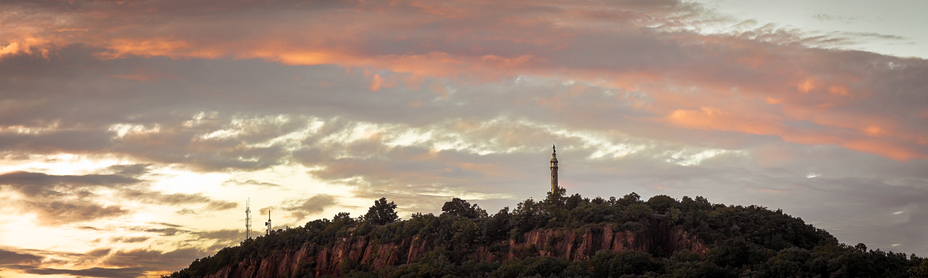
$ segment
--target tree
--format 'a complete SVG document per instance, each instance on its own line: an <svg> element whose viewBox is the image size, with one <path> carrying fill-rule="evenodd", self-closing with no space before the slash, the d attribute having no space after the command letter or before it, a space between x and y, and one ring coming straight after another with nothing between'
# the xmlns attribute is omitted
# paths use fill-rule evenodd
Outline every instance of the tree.
<svg viewBox="0 0 928 278"><path fill-rule="evenodd" d="M640 195L634 192L631 193L626 195L621 199L616 202L624 206L622 207L627 206L634 204L640 203ZM612 203L615 204L615 202Z"/></svg>
<svg viewBox="0 0 928 278"><path fill-rule="evenodd" d="M470 203L464 200L458 198L454 198L450 201L445 203L442 208L442 215L448 215L456 217L473 218L483 218L487 216L487 213L483 210L476 204L471 205Z"/></svg>
<svg viewBox="0 0 928 278"><path fill-rule="evenodd" d="M656 195L651 198L646 202L651 208L656 213L660 214L664 214L668 212L672 208L676 207L679 203L674 199L666 195Z"/></svg>
<svg viewBox="0 0 928 278"><path fill-rule="evenodd" d="M555 188L555 192L548 192L546 198L543 202L551 209L558 208L562 207L567 199L566 194L566 189L561 187Z"/></svg>
<svg viewBox="0 0 928 278"><path fill-rule="evenodd" d="M397 205L392 202L387 203L387 198L383 197L373 203L375 204L370 207L367 213L365 214L364 219L369 222L373 224L382 225L388 224L394 222L399 218L395 210Z"/></svg>
<svg viewBox="0 0 928 278"><path fill-rule="evenodd" d="M576 208L582 203L589 203L589 199L584 198L580 195L576 193L566 199L565 204L565 208L568 210L572 210Z"/></svg>
<svg viewBox="0 0 928 278"><path fill-rule="evenodd" d="M911 277L922 278L928 278L928 259L921 259L921 264L916 267L912 267L909 271L909 273L913 276Z"/></svg>

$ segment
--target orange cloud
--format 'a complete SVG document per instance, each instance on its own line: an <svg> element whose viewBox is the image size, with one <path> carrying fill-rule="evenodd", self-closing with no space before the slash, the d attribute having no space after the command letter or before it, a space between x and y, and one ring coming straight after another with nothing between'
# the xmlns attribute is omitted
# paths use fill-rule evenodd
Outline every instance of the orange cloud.
<svg viewBox="0 0 928 278"><path fill-rule="evenodd" d="M772 104L779 104L783 103L784 100L782 99L778 99L770 97L766 97L765 100L767 103Z"/></svg>
<svg viewBox="0 0 928 278"><path fill-rule="evenodd" d="M104 3L81 6L59 21L62 12L51 7L36 9L38 15L13 21L0 34L0 57L79 44L96 50L99 59L120 59L132 56L183 59L261 59L289 65L336 65L374 73L367 87L371 92L394 86L399 79L414 89L429 76L463 84L494 82L526 76L578 81L623 92L642 92L647 98L614 98L631 104L634 109L646 111L677 127L779 136L785 141L812 144L832 144L892 157L923 157L925 151L911 146L921 144L928 132L913 127L910 117L925 112L886 108L884 114L868 107L879 105L893 106L906 101L882 101L879 97L894 97L899 94L880 94L887 86L872 66L838 68L836 61L848 64L860 59L839 51L806 48L794 43L801 35L761 29L738 34L706 35L672 29L679 24L679 13L688 7L657 2L542 2L396 1L388 3L369 2L341 3L338 9L300 9L300 16L256 13L245 16L228 16L229 11L254 7L257 3L244 2L219 5L207 2L192 4L161 2L130 6ZM588 95L577 86L567 94L512 101L520 104L533 100L543 106L561 110L587 104L573 99ZM450 95L440 83L430 83L429 89L446 99ZM881 145L856 143L861 138L870 138L900 149L884 147L861 147ZM147 81L158 77L136 74L111 77ZM288 3L269 3L264 9L294 10ZM790 122L808 122L819 126L815 130L789 126ZM675 32L641 32L645 30L663 30L666 26ZM521 8L532 8L534 13L514 13ZM916 63L908 60L892 60L896 64ZM900 155L900 150L907 150L914 155ZM869 60L858 62L869 65L876 62Z"/></svg>
<svg viewBox="0 0 928 278"><path fill-rule="evenodd" d="M370 90L373 92L379 91L384 82L384 79L378 74L374 74L373 78L372 78L370 86Z"/></svg>
<svg viewBox="0 0 928 278"><path fill-rule="evenodd" d="M700 110L675 110L664 119L677 126L698 129L740 132L753 134L777 136L787 142L805 144L827 144L838 145L852 150L875 154L897 160L904 161L919 158L928 158L925 153L920 153L907 146L907 143L896 140L885 141L869 139L873 137L888 133L878 126L861 127L861 134L845 134L830 129L823 132L817 132L794 127L789 127L782 122L786 119L774 117L752 117L741 113L737 114L729 113L713 107L701 107ZM905 141L915 141L914 137Z"/></svg>
<svg viewBox="0 0 928 278"><path fill-rule="evenodd" d="M923 159L928 158L924 153L916 153L905 147L890 143L890 142L863 139L859 139L841 143L840 145L849 149L855 150L868 153L876 154L894 159L894 160L905 161L918 158Z"/></svg>
<svg viewBox="0 0 928 278"><path fill-rule="evenodd" d="M133 55L145 57L162 56L176 57L178 52L183 50L190 49L191 45L187 42L183 40L155 39L144 40L124 39L115 39L106 43L107 52L98 53L97 57L103 59L114 59L126 57L128 55ZM202 52L198 52L195 57L206 58L215 58L220 56L216 54L206 55Z"/></svg>
<svg viewBox="0 0 928 278"><path fill-rule="evenodd" d="M848 95L848 93L847 89L841 86L832 86L830 87L829 88L829 93L837 95L846 96Z"/></svg>
<svg viewBox="0 0 928 278"><path fill-rule="evenodd" d="M808 79L804 81L804 82L797 85L797 90L802 93L809 93L809 92L817 87L816 84L815 80L811 79Z"/></svg>
<svg viewBox="0 0 928 278"><path fill-rule="evenodd" d="M40 47L47 43L37 38L24 38L20 41L10 42L4 46L0 46L0 58L7 56L23 53L28 54L33 54L33 49L37 49L41 53L43 57L47 57L48 53L48 49Z"/></svg>

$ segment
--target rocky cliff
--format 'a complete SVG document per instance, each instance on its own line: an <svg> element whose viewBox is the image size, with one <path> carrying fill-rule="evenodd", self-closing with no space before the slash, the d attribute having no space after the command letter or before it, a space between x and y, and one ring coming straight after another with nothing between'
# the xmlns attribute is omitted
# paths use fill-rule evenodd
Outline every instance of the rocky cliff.
<svg viewBox="0 0 928 278"><path fill-rule="evenodd" d="M607 225L589 225L582 229L540 229L529 232L519 238L496 242L489 245L476 247L471 256L475 261L490 262L513 258L537 255L563 258L569 260L583 260L589 258L599 251L619 252L624 251L636 251L648 253L664 252L669 253L685 250L695 253L704 253L708 248L696 238L678 229L655 225L638 232L623 230L615 230ZM353 236L348 238L338 238L336 244L330 247L321 247L309 242L305 243L298 250L285 250L262 259L251 259L231 264L208 276L212 278L241 277L297 277L310 273L316 276L329 275L338 275L339 265L344 263L369 265L373 269L381 269L386 267L412 263L430 251L435 244L429 240L416 237L403 240L399 243L376 244L367 236Z"/></svg>

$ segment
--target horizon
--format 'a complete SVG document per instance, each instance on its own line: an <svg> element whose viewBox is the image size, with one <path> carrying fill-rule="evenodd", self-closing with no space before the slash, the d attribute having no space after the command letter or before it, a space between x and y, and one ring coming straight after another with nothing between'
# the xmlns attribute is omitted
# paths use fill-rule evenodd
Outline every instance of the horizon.
<svg viewBox="0 0 928 278"><path fill-rule="evenodd" d="M401 219L413 213L438 213L443 203L457 196L492 213L550 190L550 145L557 144L559 186L582 196L666 195L676 199L701 196L715 203L780 209L834 235L840 242L896 252L928 256L928 42L922 15L928 12L928 1L794 1L779 5L753 0L569 1L483 2L461 1L324 2L282 1L201 2L76 0L0 2L0 132L0 200L5 201L0 218L0 277L157 276L175 271L245 238L245 201L250 198L251 218L262 220L272 209L274 227L294 227L344 211L359 217L380 196L396 203Z"/></svg>

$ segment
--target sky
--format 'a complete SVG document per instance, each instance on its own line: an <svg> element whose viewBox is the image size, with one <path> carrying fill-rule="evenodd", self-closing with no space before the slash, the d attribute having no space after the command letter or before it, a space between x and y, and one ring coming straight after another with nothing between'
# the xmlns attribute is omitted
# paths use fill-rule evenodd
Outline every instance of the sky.
<svg viewBox="0 0 928 278"><path fill-rule="evenodd" d="M869 248L928 256L928 32L924 32L926 1L811 0L779 2L719 0L515 1L2 1L0 14L0 203L0 277L154 277L180 269L195 259L238 244L245 236L245 201L250 198L255 234L263 234L269 213L275 229L297 226L344 211L359 217L381 196L396 203L402 219L415 212L439 213L442 204L458 196L493 213L529 198L542 199L548 190L551 144L557 144L561 187L584 196L667 195L675 198L703 196L713 203L762 206L782 211L828 231L846 244L865 243Z"/></svg>

